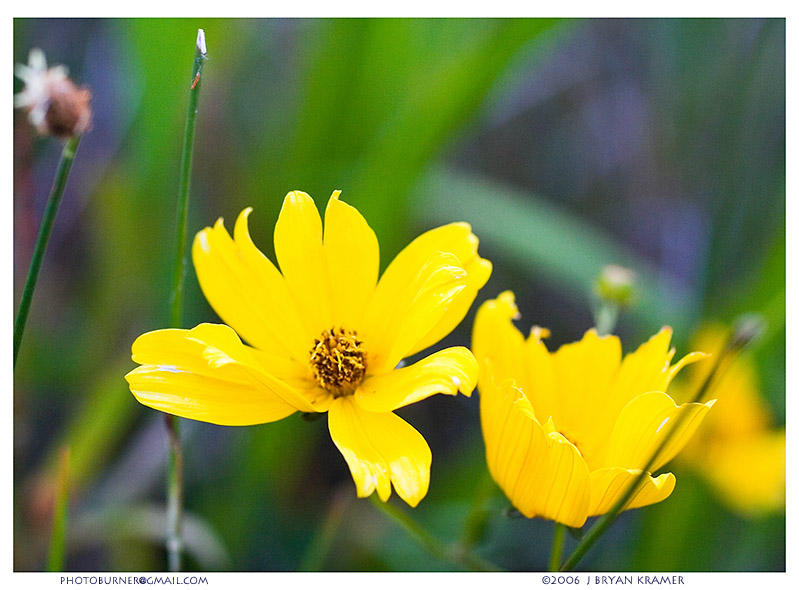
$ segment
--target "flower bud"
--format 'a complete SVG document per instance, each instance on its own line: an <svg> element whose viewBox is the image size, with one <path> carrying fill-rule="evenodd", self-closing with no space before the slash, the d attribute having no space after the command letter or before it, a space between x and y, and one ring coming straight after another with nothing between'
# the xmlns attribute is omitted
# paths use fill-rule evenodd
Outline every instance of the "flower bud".
<svg viewBox="0 0 799 590"><path fill-rule="evenodd" d="M30 51L28 65L16 64L15 75L25 83L23 90L15 96L15 106L27 110L30 122L40 134L64 138L82 134L91 128L92 112L90 107L91 93L87 87L79 88L68 78L66 66L59 65L48 69L44 54L41 50L35 48Z"/></svg>
<svg viewBox="0 0 799 590"><path fill-rule="evenodd" d="M625 307L631 304L635 297L635 273L628 268L617 265L608 265L604 267L594 283L594 291L602 300L620 307Z"/></svg>

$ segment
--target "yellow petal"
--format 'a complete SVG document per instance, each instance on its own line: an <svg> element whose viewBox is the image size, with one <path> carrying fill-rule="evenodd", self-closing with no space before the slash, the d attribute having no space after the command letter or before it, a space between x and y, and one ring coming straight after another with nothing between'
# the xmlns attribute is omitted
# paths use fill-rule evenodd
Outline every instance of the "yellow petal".
<svg viewBox="0 0 799 590"><path fill-rule="evenodd" d="M658 386L658 390L665 391L671 383L675 376L685 367L691 364L710 358L711 355L701 352L691 352L683 357L676 363L668 368L664 373L664 378L662 384Z"/></svg>
<svg viewBox="0 0 799 590"><path fill-rule="evenodd" d="M596 516L608 512L625 493L629 487L640 473L640 470L616 468L604 468L590 472L590 499L589 516ZM654 478L648 475L643 479L635 494L625 505L624 510L636 508L656 503L666 499L672 492L676 483L676 479L672 473L666 473Z"/></svg>
<svg viewBox="0 0 799 590"><path fill-rule="evenodd" d="M427 493L432 455L427 443L419 432L393 413L372 413L361 409L350 396L335 399L329 410L329 428L332 439L346 460L356 485L358 497L367 497L376 489L381 500L387 501L391 492L391 483L401 498L411 506L416 506Z"/></svg>
<svg viewBox="0 0 799 590"><path fill-rule="evenodd" d="M674 351L669 349L672 332L670 327L663 327L658 333L650 337L648 341L640 345L636 351L625 356L617 374L607 400L608 413L615 417L628 402L640 394L655 390L664 391L662 384L662 374L668 367Z"/></svg>
<svg viewBox="0 0 799 590"><path fill-rule="evenodd" d="M684 357L673 366L669 364L675 351L669 348L673 330L669 327L663 327L660 331L643 344L634 352L625 356L608 397L607 414L615 417L628 402L640 394L650 391L666 391L672 379L685 365L701 360L707 356L703 353L692 353Z"/></svg>
<svg viewBox="0 0 799 590"><path fill-rule="evenodd" d="M325 214L324 231L324 247L330 278L330 293L332 298L333 314L336 324L360 332L364 310L375 289L379 268L379 258L378 241L373 231L359 212L353 207L339 200L340 191L335 191L328 202Z"/></svg>
<svg viewBox="0 0 799 590"><path fill-rule="evenodd" d="M717 383L710 392L713 397L718 396L719 400L714 412L708 417L707 434L726 438L741 437L766 430L771 422L768 405L759 393L758 378L752 358L742 355L733 360L725 369Z"/></svg>
<svg viewBox="0 0 799 590"><path fill-rule="evenodd" d="M523 348L522 366L523 366L521 383L525 394L530 401L539 419L545 421L557 413L559 396L557 376L553 356L547 349L541 338L550 336L548 330L534 326L529 337L524 343Z"/></svg>
<svg viewBox="0 0 799 590"><path fill-rule="evenodd" d="M760 395L755 364L750 354L742 353L728 363L709 391L709 395L719 398L699 430L679 456L681 460L707 479L729 507L745 516L756 516L785 509L785 430L768 428L771 421L767 404ZM729 335L729 328L716 324L704 325L692 341L692 347L715 355L721 352ZM712 370L713 363L709 361L692 369L688 378L683 380L684 398L693 395Z"/></svg>
<svg viewBox="0 0 799 590"><path fill-rule="evenodd" d="M298 191L292 191L285 197L278 220L275 227L274 238L276 256L286 283L299 311L312 335L308 347L309 351L314 338L333 327L333 319L331 305L331 292L325 250L323 243L321 218L314 202L308 194Z"/></svg>
<svg viewBox="0 0 799 590"><path fill-rule="evenodd" d="M481 420L486 447L487 462L492 476L518 510L528 517L542 516L575 527L583 526L588 514L589 488L589 474L587 466L576 447L559 433L545 430L536 419L531 406L520 390L509 385L491 383L481 387Z"/></svg>
<svg viewBox="0 0 799 590"><path fill-rule="evenodd" d="M446 252L439 252L430 256L417 268L402 266L405 281L399 284L393 280L383 281L388 277L396 277L400 270L390 276L388 270L377 286L372 300L366 311L364 342L368 353L367 374L380 374L392 370L433 325L438 323L467 284L467 274L454 254Z"/></svg>
<svg viewBox="0 0 799 590"><path fill-rule="evenodd" d="M271 354L282 354L293 357L298 363L305 363L309 346L302 324L281 276L275 267L252 243L247 227L247 219L251 209L247 208L240 214L235 227L235 242L228 234L220 218L213 228L207 227L197 234L193 244L192 255L199 283L206 298L222 320L232 327L252 345Z"/></svg>
<svg viewBox="0 0 799 590"><path fill-rule="evenodd" d="M558 394L552 407L554 421L560 431L579 448L590 468L599 467L597 460L598 451L612 426L612 420L603 420L603 411L607 401L607 393L621 361L621 345L617 336L598 336L595 330L591 328L580 341L563 345L552 355L558 384ZM542 415L541 420L547 419Z"/></svg>
<svg viewBox="0 0 799 590"><path fill-rule="evenodd" d="M519 316L513 292L505 291L495 299L484 302L479 308L475 318L472 340L472 349L480 367L480 387L491 378L500 384L512 379L519 384L523 362L523 336L511 321Z"/></svg>
<svg viewBox="0 0 799 590"><path fill-rule="evenodd" d="M695 465L696 470L706 477L728 505L738 512L748 516L756 516L785 509L786 464L785 429L766 431L746 437L718 441L709 448L702 463Z"/></svg>
<svg viewBox="0 0 799 590"><path fill-rule="evenodd" d="M461 322L468 312L478 292L487 283L492 271L492 265L490 261L476 256L470 262L465 264L467 279L466 287L454 300L444 315L432 329L409 351L408 356L431 346L435 344L450 333Z"/></svg>
<svg viewBox="0 0 799 590"><path fill-rule="evenodd" d="M661 451L649 470L653 472L666 463L684 447L716 400L705 403L688 403L677 406L669 396L661 392L649 392L636 397L626 405L620 414L611 434L604 465L636 469L641 469L660 446L666 436L670 437L667 446ZM680 420L677 429L674 433L670 433L680 414L686 414Z"/></svg>
<svg viewBox="0 0 799 590"><path fill-rule="evenodd" d="M439 393L457 395L458 391L469 397L476 384L478 369L477 364L471 352L466 347L452 347L435 353L409 366L376 376L367 377L355 392L355 400L364 409L373 412L389 412Z"/></svg>
<svg viewBox="0 0 799 590"><path fill-rule="evenodd" d="M272 359L274 363L264 364L268 357L261 353L253 355L253 350L243 345L233 330L224 325L202 324L191 330L170 329L151 332L141 335L134 343L132 349L133 360L143 365L125 375L132 393L144 405L182 417L225 425L248 425L278 420L296 411L315 411L316 409L302 391L268 373L267 368L286 369L279 359Z"/></svg>
<svg viewBox="0 0 799 590"><path fill-rule="evenodd" d="M398 360L430 346L448 334L465 316L478 290L487 280L491 270L490 263L477 256L478 239L471 233L471 227L465 223L453 223L427 231L416 238L395 257L381 277L374 297L369 306L370 333L391 334L395 317L411 313L403 310L409 305L416 294L408 286L417 281L424 267L431 273L430 260L439 258L444 254L449 254L452 266L460 268L464 278L462 287L439 302L434 314L430 314L414 332L407 334L400 348L404 348ZM379 347L386 347L389 343L383 341L375 343Z"/></svg>

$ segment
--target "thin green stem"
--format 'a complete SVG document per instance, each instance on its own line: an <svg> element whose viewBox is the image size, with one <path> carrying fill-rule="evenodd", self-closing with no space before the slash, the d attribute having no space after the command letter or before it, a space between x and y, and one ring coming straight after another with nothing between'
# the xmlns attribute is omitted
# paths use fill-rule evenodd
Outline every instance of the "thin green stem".
<svg viewBox="0 0 799 590"><path fill-rule="evenodd" d="M615 328L618 319L619 311L619 306L604 301L599 304L595 314L595 324L598 335L602 336L611 334Z"/></svg>
<svg viewBox="0 0 799 590"><path fill-rule="evenodd" d="M413 539L434 557L442 561L458 564L470 570L479 571L502 571L497 566L467 551L460 549L451 550L443 543L429 533L412 518L403 511L387 502L383 502L373 494L370 499L375 506L403 529Z"/></svg>
<svg viewBox="0 0 799 590"><path fill-rule="evenodd" d="M472 571L487 572L499 572L504 570L492 562L491 562L469 551L461 550L456 547L452 553L453 555L451 561L458 563L468 570Z"/></svg>
<svg viewBox="0 0 799 590"><path fill-rule="evenodd" d="M327 508L323 521L306 550L300 562L298 570L305 572L318 571L324 566L325 560L333 544L347 508L352 497L350 487L341 487L334 494Z"/></svg>
<svg viewBox="0 0 799 590"><path fill-rule="evenodd" d="M564 545L566 528L566 526L556 521L555 526L548 570L551 572L555 572L559 570Z"/></svg>
<svg viewBox="0 0 799 590"><path fill-rule="evenodd" d="M173 270L170 309L170 324L174 327L180 327L182 316L182 308L186 261L186 248L188 205L196 123L199 95L202 82L201 76L204 63L207 59L205 46L204 31L200 29L198 34L189 89L189 98L181 160L177 206L177 234Z"/></svg>
<svg viewBox="0 0 799 590"><path fill-rule="evenodd" d="M167 482L167 528L166 545L169 571L174 572L180 571L183 551L182 525L183 515L183 455L180 437L180 422L178 418L165 413L165 419L169 444L169 458Z"/></svg>
<svg viewBox="0 0 799 590"><path fill-rule="evenodd" d="M469 510L465 519L460 541L460 545L464 550L469 551L482 539L485 531L488 519L491 513L485 506L493 494L495 487L494 483L488 471L485 471L478 485Z"/></svg>
<svg viewBox="0 0 799 590"><path fill-rule="evenodd" d="M585 554L616 519L628 503L638 491L644 480L649 474L659 456L669 443L673 435L679 428L689 414L688 412L680 412L672 424L670 429L635 479L626 489L624 493L608 512L599 518L580 541L572 553L560 567L560 571L570 571L576 566ZM689 403L696 403L704 397L711 385L720 373L722 367L726 367L729 355L739 351L743 345L737 345L730 339L714 364L710 372Z"/></svg>
<svg viewBox="0 0 799 590"><path fill-rule="evenodd" d="M198 32L191 77L189 83L189 97L181 161L177 205L176 243L170 300L170 326L180 328L182 321L182 309L186 261L186 246L189 193L199 95L202 80L201 76L204 63L207 59L204 32L201 28ZM178 418L169 414L165 414L169 445L168 502L167 507L167 543L168 565L170 571L180 571L183 544L182 535L183 500L183 456L180 438L180 424Z"/></svg>
<svg viewBox="0 0 799 590"><path fill-rule="evenodd" d="M27 320L33 295L44 256L54 222L67 181L80 141L80 136L76 135L70 138L64 146L41 224L20 302L14 325L14 357L13 362L15 367Z"/></svg>
<svg viewBox="0 0 799 590"><path fill-rule="evenodd" d="M432 555L438 559L445 561L449 560L447 549L441 542L430 534L414 520L403 511L388 502L383 502L373 494L370 499L377 508L395 522Z"/></svg>

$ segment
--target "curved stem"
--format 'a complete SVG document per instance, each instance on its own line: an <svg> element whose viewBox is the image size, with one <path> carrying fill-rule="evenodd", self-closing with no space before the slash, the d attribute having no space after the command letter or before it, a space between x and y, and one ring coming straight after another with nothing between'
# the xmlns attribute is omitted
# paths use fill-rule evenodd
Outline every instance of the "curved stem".
<svg viewBox="0 0 799 590"><path fill-rule="evenodd" d="M555 525L551 552L548 570L552 572L558 571L561 561L565 537L566 526L556 521Z"/></svg>
<svg viewBox="0 0 799 590"><path fill-rule="evenodd" d="M181 326L183 297L186 261L186 247L188 203L196 121L202 69L207 58L204 31L200 28L198 32L189 90L189 98L181 161L177 206L177 234L170 300L170 326L176 328ZM175 572L181 570L183 498L183 456L180 438L180 422L176 416L165 414L165 418L169 442L169 457L167 519L167 549L169 570Z"/></svg>
<svg viewBox="0 0 799 590"><path fill-rule="evenodd" d="M450 551L448 547L428 532L417 522L403 511L387 502L383 502L373 494L370 499L377 508L404 529L406 533L436 558L440 560L461 565L468 569L476 571L502 571L497 566L467 551Z"/></svg>
<svg viewBox="0 0 799 590"><path fill-rule="evenodd" d="M64 146L43 217L27 275L14 325L14 353L13 362L15 367L27 320L33 295L49 238L65 187L80 140L80 136L76 135L69 139Z"/></svg>
<svg viewBox="0 0 799 590"><path fill-rule="evenodd" d="M404 529L406 533L427 550L432 555L438 559L446 561L448 560L447 550L443 544L430 534L414 520L401 510L391 504L382 501L373 494L369 498L376 507Z"/></svg>
<svg viewBox="0 0 799 590"><path fill-rule="evenodd" d="M494 492L494 482L487 470L485 471L478 485L469 511L465 519L460 541L460 546L465 550L469 551L482 539L490 513L485 507Z"/></svg>
<svg viewBox="0 0 799 590"><path fill-rule="evenodd" d="M326 557L332 546L352 496L350 488L341 487L334 494L328 506L323 520L307 548L299 564L298 571L308 572L319 571L324 565Z"/></svg>

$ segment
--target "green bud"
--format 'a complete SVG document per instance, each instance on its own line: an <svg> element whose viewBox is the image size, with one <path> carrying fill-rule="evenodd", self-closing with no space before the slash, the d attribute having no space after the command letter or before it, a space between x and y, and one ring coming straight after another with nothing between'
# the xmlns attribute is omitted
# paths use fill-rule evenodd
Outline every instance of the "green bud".
<svg viewBox="0 0 799 590"><path fill-rule="evenodd" d="M617 265L607 265L601 271L594 284L594 291L599 298L603 301L621 307L628 307L634 300L636 296L635 285L635 273L628 268Z"/></svg>

